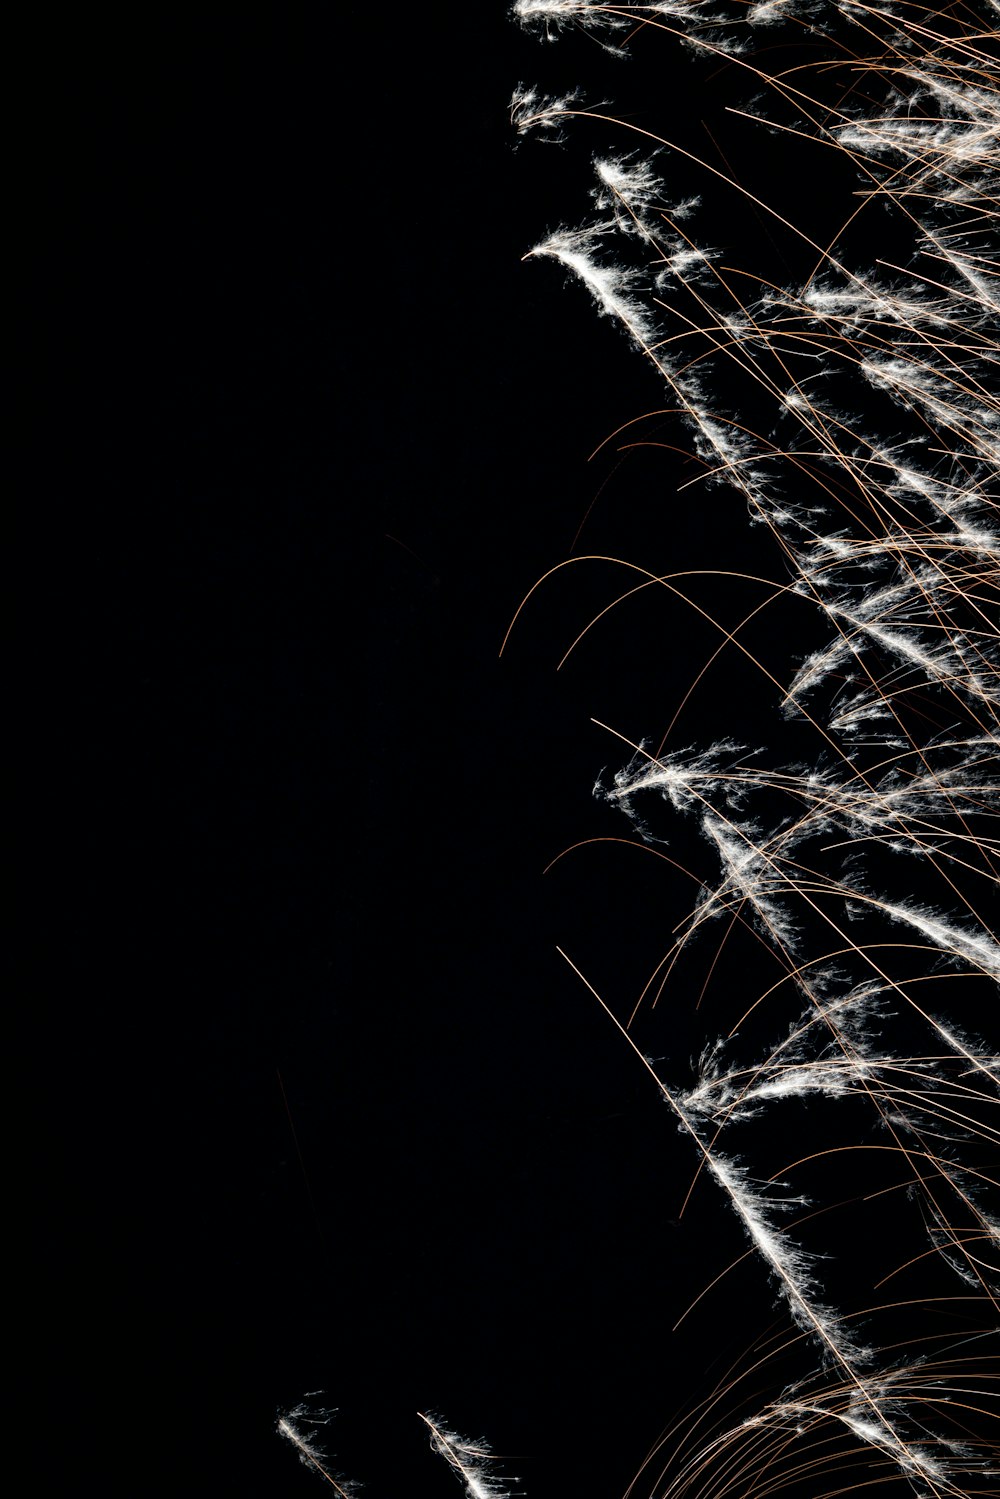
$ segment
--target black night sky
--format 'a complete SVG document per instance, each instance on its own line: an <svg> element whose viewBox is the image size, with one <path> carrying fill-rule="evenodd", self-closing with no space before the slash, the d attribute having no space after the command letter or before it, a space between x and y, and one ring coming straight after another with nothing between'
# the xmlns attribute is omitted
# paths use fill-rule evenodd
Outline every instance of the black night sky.
<svg viewBox="0 0 1000 1499"><path fill-rule="evenodd" d="M106 1491L297 1496L324 1487L274 1432L275 1416L315 1390L338 1413L327 1438L337 1467L373 1496L449 1494L455 1481L427 1449L417 1410L440 1409L460 1432L488 1437L527 1495L620 1495L662 1431L782 1314L764 1274L743 1264L672 1333L696 1295L745 1250L738 1228L703 1182L680 1217L696 1164L645 1071L555 948L561 945L617 1014L627 1014L691 898L686 878L621 842L594 843L549 863L583 840L631 838L628 822L591 791L630 758L625 739L658 738L716 638L689 615L652 599L609 616L557 674L563 650L630 578L605 561L571 566L533 595L500 659L506 627L532 584L573 552L622 557L656 571L714 566L775 575L780 566L727 491L676 490L695 473L670 422L642 429L657 445L587 457L615 429L662 399L650 372L555 266L520 259L544 231L586 216L590 150L513 142L506 102L522 78L557 90L587 71L595 98L638 96L627 68L581 37L551 48L519 33L498 3L472 6L141 9L119 19L79 14L32 53L31 153L44 301L34 348L48 391L38 452L40 601L28 628L50 664L39 682L39 886L46 915L38 963L41 1025L58 1043L39 1067L54 1218L39 1238L69 1404L114 1409L116 1430L97 1467ZM729 159L742 144L722 118L727 82L664 47L636 62L648 87L658 77L692 142L707 120ZM764 735L774 704L729 666L692 703L678 742ZM683 989L637 1040L686 1080L706 1029ZM751 593L706 583L700 602L738 618ZM743 257L763 266L784 252L751 218ZM723 1014L744 953L712 978ZM768 173L751 144L732 168ZM823 214L820 189L798 211Z"/></svg>

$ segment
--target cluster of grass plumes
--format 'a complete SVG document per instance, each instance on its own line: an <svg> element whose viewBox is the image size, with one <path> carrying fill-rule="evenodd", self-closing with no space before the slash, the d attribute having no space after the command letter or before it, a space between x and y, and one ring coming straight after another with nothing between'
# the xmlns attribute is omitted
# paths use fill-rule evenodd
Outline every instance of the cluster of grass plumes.
<svg viewBox="0 0 1000 1499"><path fill-rule="evenodd" d="M489 1444L483 1439L471 1440L454 1431L438 1413L417 1412L428 1436L431 1451L447 1465L469 1499L514 1499L513 1479L503 1478L499 1472ZM334 1462L326 1452L322 1437L335 1412L312 1403L320 1391L292 1409L278 1414L277 1427L278 1434L294 1448L303 1464L324 1480L343 1499L359 1499L361 1489L359 1484L332 1471Z"/></svg>
<svg viewBox="0 0 1000 1499"><path fill-rule="evenodd" d="M782 574L741 622L719 624L719 651L693 668L696 682L732 657L774 705L774 729L763 749L732 741L678 748L671 734L642 744L602 794L622 806L648 840L674 815L695 821L706 856L698 900L681 918L622 1029L626 1034L709 946L711 970L725 944L749 943L774 973L764 990L744 995L686 1084L648 1065L706 1173L731 1207L787 1310L787 1332L749 1357L657 1453L659 1494L824 1493L894 1483L934 1496L994 1492L1000 1475L1000 1428L990 1407L988 1336L996 1327L1000 1230L991 1165L998 1157L997 1058L979 1032L995 1031L999 965L996 817L1000 787L1000 542L996 484L1000 463L1000 75L989 9L766 0L762 3L615 5L519 0L514 14L550 38L578 26L625 55L638 32L656 31L745 75L754 100L745 128L765 133L778 171L783 141L810 145L853 185L835 235L817 240L780 207L674 139L581 102L521 86L512 100L517 130L570 140L574 126L618 129L622 151L596 159L591 221L550 234L529 253L564 266L645 356L667 396L654 416L682 427L699 468L694 495L725 486L772 539ZM699 236L698 174L704 193L755 213L796 252L802 275L785 284L728 260ZM855 1306L816 1247L815 1225L838 1208L823 1158L848 1159L858 1185L846 1247L870 1258L877 1297ZM806 609L824 637L784 680L751 644L750 624L766 609ZM815 1350L815 1368L761 1401L753 1374L792 1343ZM810 1148L776 1165L759 1131L785 1108L809 1119ZM808 35L813 61L783 69L784 53L759 54L781 28ZM891 1199L895 1233L874 1253L866 1203ZM688 601L678 576L642 576L621 598L658 586ZM963 1318L964 1334L942 1332L944 1304ZM787 763L781 745L794 731L797 758Z"/></svg>

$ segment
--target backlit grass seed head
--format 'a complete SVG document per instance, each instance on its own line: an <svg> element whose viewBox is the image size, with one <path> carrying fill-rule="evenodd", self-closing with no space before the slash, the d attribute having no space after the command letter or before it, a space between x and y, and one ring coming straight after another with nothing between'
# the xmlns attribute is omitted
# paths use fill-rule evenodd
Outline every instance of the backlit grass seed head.
<svg viewBox="0 0 1000 1499"><path fill-rule="evenodd" d="M463 1487L469 1499L513 1499L514 1489L499 1474L489 1444L482 1439L474 1441L463 1437L447 1427L440 1416L421 1413L420 1418L427 1428L432 1450L442 1457Z"/></svg>

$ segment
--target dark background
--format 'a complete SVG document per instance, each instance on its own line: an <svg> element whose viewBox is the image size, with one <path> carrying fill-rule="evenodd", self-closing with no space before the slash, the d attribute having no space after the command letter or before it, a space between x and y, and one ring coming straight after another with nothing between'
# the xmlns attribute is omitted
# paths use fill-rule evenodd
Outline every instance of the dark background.
<svg viewBox="0 0 1000 1499"><path fill-rule="evenodd" d="M46 392L38 444L37 589L27 632L49 664L34 680L39 734L37 1009L47 1041L37 1069L48 1143L38 1247L54 1315L46 1352L64 1372L69 1407L115 1412L97 1471L129 1491L297 1495L321 1483L274 1433L275 1416L317 1389L339 1413L329 1439L337 1467L376 1493L447 1493L453 1479L429 1457L416 1410L439 1408L460 1431L489 1437L529 1494L622 1492L658 1435L779 1312L760 1272L732 1276L673 1334L688 1303L744 1249L737 1229L703 1186L677 1221L695 1164L647 1074L554 948L560 943L619 1016L629 1012L694 887L633 847L596 843L545 866L581 839L629 837L629 825L590 790L630 755L591 715L633 740L658 737L715 637L681 608L644 599L614 615L555 673L576 632L632 578L605 561L570 567L535 594L499 660L506 627L531 585L575 548L659 569L716 566L777 574L733 496L675 489L696 470L663 447L587 457L608 434L661 399L641 361L553 266L519 259L546 230L586 216L590 149L513 145L506 100L522 77L559 87L591 76L594 97L667 93L676 130L708 152L702 118L719 134L728 84L668 46L639 57L636 76L580 37L551 50L518 33L499 4L473 7L267 7L74 19L29 49L30 236L43 289L32 349ZM677 742L753 732L773 705L727 667ZM682 1079L713 1020L692 1022L693 978L638 1039ZM700 602L738 617L754 594L705 583ZM753 222L741 250L763 263L784 252ZM767 174L751 144L734 167ZM668 424L644 432L685 447Z"/></svg>

